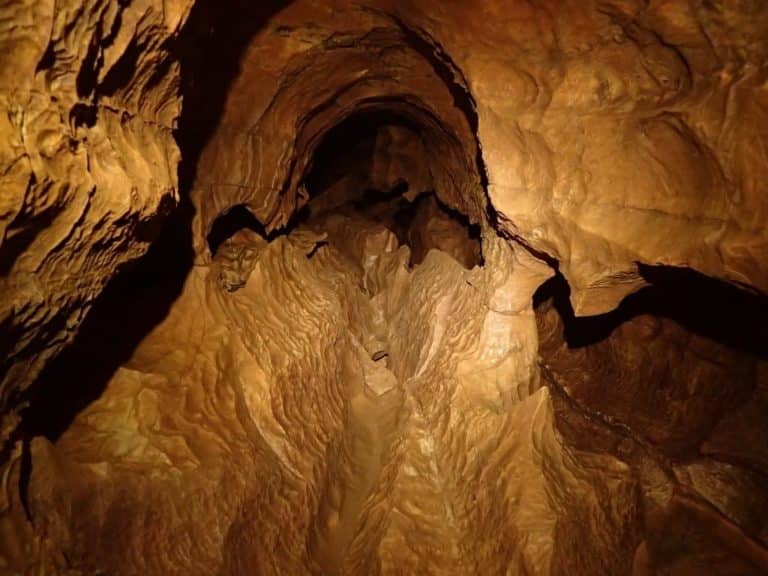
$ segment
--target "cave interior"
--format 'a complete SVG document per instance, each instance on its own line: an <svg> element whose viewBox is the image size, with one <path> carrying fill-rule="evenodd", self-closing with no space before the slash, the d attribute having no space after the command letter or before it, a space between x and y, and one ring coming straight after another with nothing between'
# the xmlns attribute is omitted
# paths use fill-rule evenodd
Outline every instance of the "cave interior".
<svg viewBox="0 0 768 576"><path fill-rule="evenodd" d="M713 0L402 1L150 0L131 2L10 0L1 6L0 99L5 112L0 127L0 574L121 575L628 574L634 575L768 575L768 82L768 7L759 1Z"/></svg>

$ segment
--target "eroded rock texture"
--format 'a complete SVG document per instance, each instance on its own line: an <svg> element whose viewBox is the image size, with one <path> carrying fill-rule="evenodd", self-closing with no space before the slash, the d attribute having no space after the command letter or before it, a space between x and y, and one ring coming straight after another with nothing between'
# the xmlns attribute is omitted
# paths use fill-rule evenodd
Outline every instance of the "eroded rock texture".
<svg viewBox="0 0 768 576"><path fill-rule="evenodd" d="M0 236L2 240L0 322L2 328L0 382L0 403L4 416L1 436L3 444L16 423L18 396L36 377L47 361L71 338L94 299L121 264L143 255L156 232L152 229L176 201L178 150L171 133L180 110L178 91L179 64L169 50L168 39L179 32L190 3L172 1L110 2L8 1L1 6L0 99L4 113L0 117L2 191L0 195Z"/></svg>
<svg viewBox="0 0 768 576"><path fill-rule="evenodd" d="M768 333L767 68L768 9L759 2L719 0L493 2L340 1L248 2L10 2L0 5L2 27L0 244L1 410L0 572L12 574L585 574L768 574Z"/></svg>

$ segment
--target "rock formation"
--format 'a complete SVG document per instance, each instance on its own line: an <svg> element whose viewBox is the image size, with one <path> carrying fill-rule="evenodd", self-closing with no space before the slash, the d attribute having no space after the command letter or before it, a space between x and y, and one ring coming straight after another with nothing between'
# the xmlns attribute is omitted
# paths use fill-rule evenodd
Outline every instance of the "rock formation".
<svg viewBox="0 0 768 576"><path fill-rule="evenodd" d="M767 574L768 564L768 7L758 0L581 0L432 2L409 0L218 2L211 0L9 0L0 4L0 178L0 573L82 575L516 574L609 575Z"/></svg>

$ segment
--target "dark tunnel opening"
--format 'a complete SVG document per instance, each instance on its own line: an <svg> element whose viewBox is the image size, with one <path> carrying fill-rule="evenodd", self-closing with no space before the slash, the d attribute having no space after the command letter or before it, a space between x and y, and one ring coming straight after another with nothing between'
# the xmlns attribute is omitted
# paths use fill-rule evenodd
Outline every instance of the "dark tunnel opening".
<svg viewBox="0 0 768 576"><path fill-rule="evenodd" d="M265 227L244 204L239 204L234 206L219 216L212 225L207 237L207 241L209 249L212 255L215 255L219 247L236 233L241 230L250 230L257 233L264 238L268 237Z"/></svg>
<svg viewBox="0 0 768 576"><path fill-rule="evenodd" d="M384 108L364 108L348 116L325 133L314 151L301 183L308 197L307 202L291 216L287 225L283 228L267 232L264 226L244 204L234 206L220 214L213 223L207 236L209 250L213 256L222 244L241 230L251 230L270 241L301 226L307 226L322 230L324 219L333 214L342 214L382 225L394 233L401 245L407 245L411 250L411 266L421 263L429 250L434 248L446 251L468 269L482 264L481 226L471 222L468 216L446 205L435 190L427 156L429 152L424 127L416 120L400 112Z"/></svg>
<svg viewBox="0 0 768 576"><path fill-rule="evenodd" d="M434 248L446 251L467 268L482 264L481 227L459 211L449 207L441 199L439 190L435 190L434 176L430 171L430 147L428 130L417 120L400 111L373 108L361 110L344 119L327 133L316 150L304 181L309 197L306 216L309 221L320 219L326 214L336 212L361 217L384 226L393 232L401 245L407 245L411 251L411 266L421 263L429 250Z"/></svg>

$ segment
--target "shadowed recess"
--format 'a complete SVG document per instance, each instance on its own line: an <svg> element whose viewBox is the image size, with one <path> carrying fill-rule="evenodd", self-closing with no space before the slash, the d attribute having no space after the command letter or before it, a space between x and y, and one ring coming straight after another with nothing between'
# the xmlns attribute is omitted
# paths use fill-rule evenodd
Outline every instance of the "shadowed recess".
<svg viewBox="0 0 768 576"><path fill-rule="evenodd" d="M730 283L710 277L690 269L665 266L638 265L641 275L650 285L624 298L618 307L609 313L594 316L576 317L570 302L570 289L564 277L559 272L539 288L534 295L534 306L537 307L551 298L564 323L564 335L569 346L575 348L589 346L608 338L619 325L641 315L650 315L670 319L692 332L763 359L768 359L768 296L755 291L749 291Z"/></svg>

